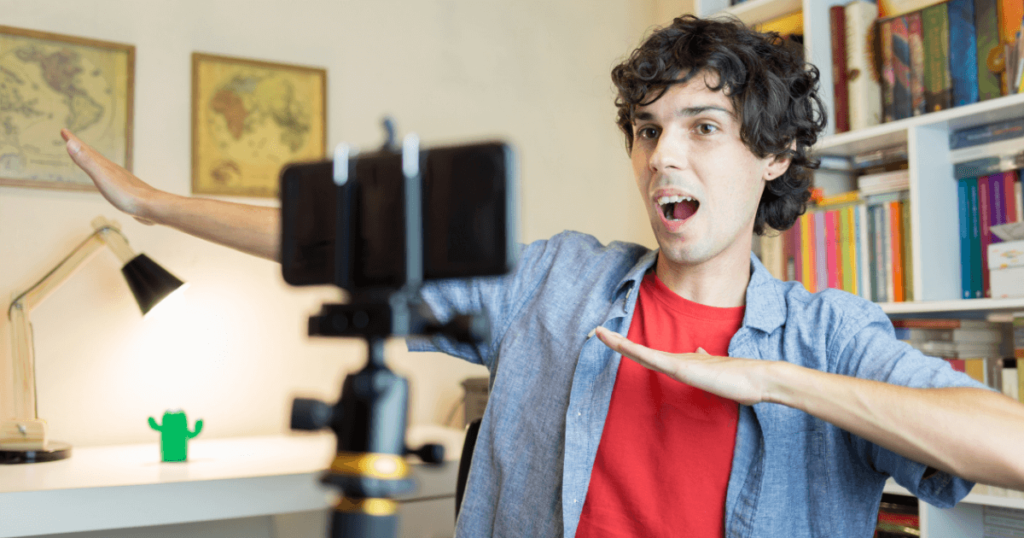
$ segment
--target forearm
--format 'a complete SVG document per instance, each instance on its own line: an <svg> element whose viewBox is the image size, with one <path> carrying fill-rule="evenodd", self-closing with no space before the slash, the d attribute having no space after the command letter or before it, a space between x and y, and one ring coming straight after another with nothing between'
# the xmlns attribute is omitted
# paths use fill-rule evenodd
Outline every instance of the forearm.
<svg viewBox="0 0 1024 538"><path fill-rule="evenodd" d="M143 203L138 216L155 223L165 225L206 240L273 261L279 261L280 229L280 212L278 208L241 204L218 200L180 196L159 192Z"/></svg>
<svg viewBox="0 0 1024 538"><path fill-rule="evenodd" d="M972 481L1024 490L1024 460L1020 456L1020 447L1024 445L1024 405L1002 395L981 389L967 388L917 389L822 372L786 363L774 363L768 400L801 410L872 442L920 463Z"/></svg>

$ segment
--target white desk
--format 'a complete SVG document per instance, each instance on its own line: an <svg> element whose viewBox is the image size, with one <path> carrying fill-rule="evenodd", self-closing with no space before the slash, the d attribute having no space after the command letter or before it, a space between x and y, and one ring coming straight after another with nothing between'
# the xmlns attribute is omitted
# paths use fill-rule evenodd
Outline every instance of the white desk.
<svg viewBox="0 0 1024 538"><path fill-rule="evenodd" d="M322 510L332 504L335 493L317 480L334 455L334 437L330 433L190 441L188 463L160 463L158 443L73 448L70 459L48 463L0 466L0 538L174 524ZM418 491L400 499L404 503L453 498L461 445L461 431L438 427L412 428L409 438L414 444L430 440L446 445L446 463L439 466L413 465L413 476L419 483Z"/></svg>

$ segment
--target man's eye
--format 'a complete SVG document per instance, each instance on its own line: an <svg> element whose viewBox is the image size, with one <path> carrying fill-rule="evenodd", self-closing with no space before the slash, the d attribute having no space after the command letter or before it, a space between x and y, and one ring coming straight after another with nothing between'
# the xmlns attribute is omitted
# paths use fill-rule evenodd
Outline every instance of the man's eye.
<svg viewBox="0 0 1024 538"><path fill-rule="evenodd" d="M637 132L637 137L645 139L653 139L657 138L658 134L658 130L649 126L644 128L640 128Z"/></svg>
<svg viewBox="0 0 1024 538"><path fill-rule="evenodd" d="M703 123L697 125L697 131L701 134L711 134L716 131L717 131L717 127L711 124Z"/></svg>

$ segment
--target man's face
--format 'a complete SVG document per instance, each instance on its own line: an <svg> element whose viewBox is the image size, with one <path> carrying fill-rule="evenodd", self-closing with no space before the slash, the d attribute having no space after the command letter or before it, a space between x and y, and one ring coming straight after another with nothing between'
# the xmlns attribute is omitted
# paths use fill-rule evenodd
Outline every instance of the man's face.
<svg viewBox="0 0 1024 538"><path fill-rule="evenodd" d="M699 73L686 83L673 85L653 104L636 108L633 124L634 139L631 158L637 184L646 206L654 233L661 250L659 261L679 266L697 266L723 255L746 262L749 255L754 220L765 182L779 176L788 165L788 160L781 162L770 156L762 159L755 156L740 140L740 122L727 95L722 91L708 90L704 74ZM706 80L713 85L717 80L709 73Z"/></svg>

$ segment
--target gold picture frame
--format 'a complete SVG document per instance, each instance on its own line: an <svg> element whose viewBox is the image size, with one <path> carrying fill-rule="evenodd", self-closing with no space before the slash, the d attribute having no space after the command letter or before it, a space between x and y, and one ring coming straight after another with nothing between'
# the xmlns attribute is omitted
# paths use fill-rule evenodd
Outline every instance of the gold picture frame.
<svg viewBox="0 0 1024 538"><path fill-rule="evenodd" d="M59 130L66 127L117 164L132 171L135 46L0 25L0 97L5 102L0 111L0 124L5 128L0 140L0 186L8 186L98 192L89 177L75 165L66 152Z"/></svg>
<svg viewBox="0 0 1024 538"><path fill-rule="evenodd" d="M277 197L280 169L290 162L323 160L326 150L326 69L201 53L192 54L192 194L262 197Z"/></svg>

